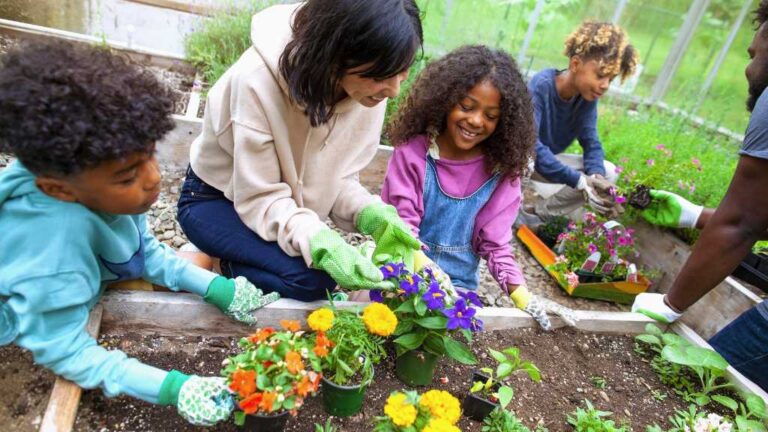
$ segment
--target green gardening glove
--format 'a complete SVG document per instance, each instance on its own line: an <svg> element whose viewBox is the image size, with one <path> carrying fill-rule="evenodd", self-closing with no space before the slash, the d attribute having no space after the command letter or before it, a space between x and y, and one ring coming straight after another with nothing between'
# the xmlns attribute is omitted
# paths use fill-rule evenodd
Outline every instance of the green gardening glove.
<svg viewBox="0 0 768 432"><path fill-rule="evenodd" d="M682 197L673 193L661 190L651 190L650 194L652 198L651 204L640 213L647 221L655 225L670 227L689 228L695 228L699 217L703 211L703 207L695 205Z"/></svg>
<svg viewBox="0 0 768 432"><path fill-rule="evenodd" d="M408 269L413 270L414 261L413 253L421 249L421 243L414 236L410 228L398 215L396 209L392 206L377 202L366 206L357 217L357 227L360 232L372 236L376 244L373 257L375 263L381 265L390 262L403 262Z"/></svg>
<svg viewBox="0 0 768 432"><path fill-rule="evenodd" d="M382 272L368 259L360 253L357 249L345 242L343 238L336 232L330 229L322 229L310 239L309 245L314 267L325 271L342 287L352 289L388 289L393 287L392 282L384 281Z"/></svg>
<svg viewBox="0 0 768 432"><path fill-rule="evenodd" d="M168 373L161 386L158 402L161 405L175 405L180 416L193 425L204 426L211 426L230 417L234 407L234 399L228 389L225 378L189 376L175 370Z"/></svg>
<svg viewBox="0 0 768 432"><path fill-rule="evenodd" d="M245 278L241 276L234 279L230 279L220 276L214 279L210 284L203 300L216 306L226 314L236 320L248 324L255 324L257 320L252 314L253 311L262 307L279 299L280 295L276 292L265 294L259 289L252 284Z"/></svg>

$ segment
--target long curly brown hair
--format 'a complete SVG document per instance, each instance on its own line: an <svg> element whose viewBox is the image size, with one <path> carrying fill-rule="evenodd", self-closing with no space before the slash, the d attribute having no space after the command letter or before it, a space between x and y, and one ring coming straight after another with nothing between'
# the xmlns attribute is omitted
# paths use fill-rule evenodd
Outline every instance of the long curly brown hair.
<svg viewBox="0 0 768 432"><path fill-rule="evenodd" d="M482 142L482 150L489 172L499 171L506 177L513 179L523 174L533 153L535 142L534 120L531 100L525 83L514 60L506 52L479 45L461 47L426 66L412 86L403 106L399 109L394 120L387 126L387 132L393 144L398 146L414 136L425 134L440 134L446 127L446 119L451 109L463 99L473 87L484 81L490 81L501 93L501 112L497 126L492 135Z"/></svg>

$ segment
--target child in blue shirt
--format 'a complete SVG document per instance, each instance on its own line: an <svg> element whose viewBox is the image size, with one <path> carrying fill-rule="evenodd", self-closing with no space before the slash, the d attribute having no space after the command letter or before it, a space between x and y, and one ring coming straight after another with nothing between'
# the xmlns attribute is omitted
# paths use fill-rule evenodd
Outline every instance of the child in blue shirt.
<svg viewBox="0 0 768 432"><path fill-rule="evenodd" d="M90 311L99 300L108 282L139 278L177 290L197 293L235 319L253 323L251 311L277 299L277 294L266 295L245 280L228 280L179 258L148 231L145 212L160 195L160 174L154 154L155 142L175 126L171 118L173 96L149 72L133 66L104 49L58 42L24 44L0 57L0 151L10 153L19 159L0 173L0 339L0 344L14 343L31 351L36 362L85 388L101 387L108 396L126 394L153 403L177 406L179 414L194 424L209 425L228 417L234 405L223 378L189 376L177 371L167 372L129 358L121 351L104 349L84 330Z"/></svg>
<svg viewBox="0 0 768 432"><path fill-rule="evenodd" d="M608 213L614 205L607 190L615 183L617 176L614 165L604 159L604 153L597 131L597 104L615 77L620 75L622 80L633 74L637 61L637 54L624 31L616 25L609 23L585 22L565 40L565 54L570 59L566 70L546 69L539 72L529 82L529 91L533 99L537 133L535 172L532 177L534 188L547 199L540 200L534 208L526 208L527 212L535 211L538 217L565 216L576 217L585 202L585 197L592 208L601 213ZM583 149L583 155L561 154L572 143L576 138Z"/></svg>

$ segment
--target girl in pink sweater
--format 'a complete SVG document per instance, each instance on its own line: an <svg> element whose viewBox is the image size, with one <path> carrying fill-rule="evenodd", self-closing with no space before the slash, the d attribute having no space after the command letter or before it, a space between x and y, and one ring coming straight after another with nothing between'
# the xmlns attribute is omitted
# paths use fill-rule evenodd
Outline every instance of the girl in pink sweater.
<svg viewBox="0 0 768 432"><path fill-rule="evenodd" d="M405 103L387 130L395 149L382 189L382 200L396 207L399 214L428 249L425 254L449 275L455 286L472 291L477 289L479 282L479 258L486 259L490 271L504 292L510 293L516 305L534 315L545 328L549 328L545 302L531 295L525 287L525 280L511 250L512 226L522 201L520 179L533 152L535 136L532 106L526 85L514 61L506 53L483 46L465 46L428 65L416 80ZM468 300L477 298L465 293Z"/></svg>

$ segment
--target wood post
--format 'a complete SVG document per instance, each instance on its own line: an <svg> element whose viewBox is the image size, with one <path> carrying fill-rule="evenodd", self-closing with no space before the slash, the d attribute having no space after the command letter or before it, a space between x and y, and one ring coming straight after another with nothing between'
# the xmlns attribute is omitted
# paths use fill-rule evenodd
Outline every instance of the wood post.
<svg viewBox="0 0 768 432"><path fill-rule="evenodd" d="M78 385L61 377L57 377L48 402L39 431L42 432L68 432L72 430L75 420L82 390ZM94 338L98 336L101 324L104 307L98 303L91 312L86 327L87 332Z"/></svg>

